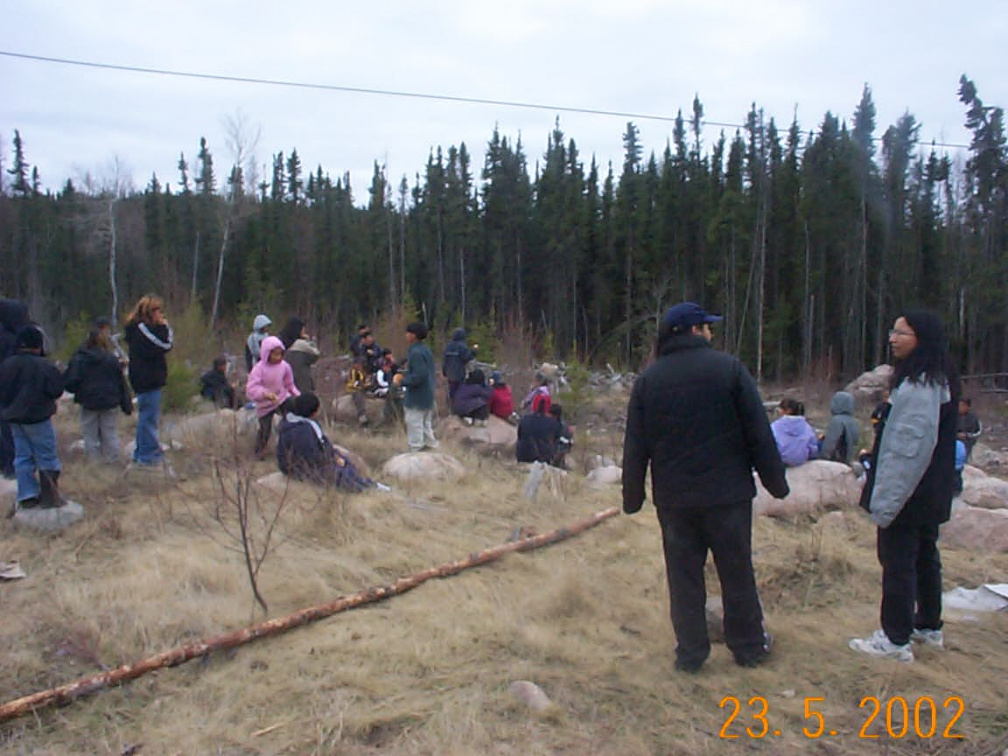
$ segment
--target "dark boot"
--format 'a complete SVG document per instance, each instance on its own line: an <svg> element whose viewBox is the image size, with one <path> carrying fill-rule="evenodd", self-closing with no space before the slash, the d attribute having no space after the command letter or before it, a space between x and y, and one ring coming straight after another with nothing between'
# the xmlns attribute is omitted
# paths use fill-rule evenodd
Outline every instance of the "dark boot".
<svg viewBox="0 0 1008 756"><path fill-rule="evenodd" d="M39 470L40 486L39 506L43 508L57 508L63 505L58 486L60 471L45 470L45 471Z"/></svg>

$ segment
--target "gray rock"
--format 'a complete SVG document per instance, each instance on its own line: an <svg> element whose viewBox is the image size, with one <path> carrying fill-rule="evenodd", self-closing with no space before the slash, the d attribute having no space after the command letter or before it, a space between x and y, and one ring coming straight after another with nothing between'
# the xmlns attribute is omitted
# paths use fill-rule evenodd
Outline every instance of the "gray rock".
<svg viewBox="0 0 1008 756"><path fill-rule="evenodd" d="M24 509L18 508L14 514L13 521L19 525L27 528L43 532L56 532L66 528L83 518L84 512L83 507L78 503L67 500L63 506L56 508L38 508Z"/></svg>
<svg viewBox="0 0 1008 756"><path fill-rule="evenodd" d="M444 453L427 451L429 452L411 452L398 455L387 461L383 468L383 475L401 480L454 480L463 476L465 472L464 466L456 459L450 455Z"/></svg>
<svg viewBox="0 0 1008 756"><path fill-rule="evenodd" d="M517 699L534 711L541 712L550 708L554 705L541 687L531 681L525 680L513 681L509 686L509 692Z"/></svg>

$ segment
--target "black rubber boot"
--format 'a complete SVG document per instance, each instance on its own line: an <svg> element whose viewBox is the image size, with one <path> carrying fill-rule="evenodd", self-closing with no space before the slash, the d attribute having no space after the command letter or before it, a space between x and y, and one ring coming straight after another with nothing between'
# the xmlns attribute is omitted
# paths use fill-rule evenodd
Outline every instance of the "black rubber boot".
<svg viewBox="0 0 1008 756"><path fill-rule="evenodd" d="M63 502L59 493L58 483L60 475L60 471L56 471L48 470L44 471L40 470L39 473L41 492L39 498L39 506L43 508L57 508L62 506Z"/></svg>

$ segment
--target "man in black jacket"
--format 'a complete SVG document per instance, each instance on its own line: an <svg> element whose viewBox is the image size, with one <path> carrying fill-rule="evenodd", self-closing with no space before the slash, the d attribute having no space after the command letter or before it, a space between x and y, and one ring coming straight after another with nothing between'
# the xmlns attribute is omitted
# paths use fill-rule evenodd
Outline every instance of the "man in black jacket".
<svg viewBox="0 0 1008 756"><path fill-rule="evenodd" d="M623 460L623 510L630 515L640 510L645 498L645 474L650 464L653 496L662 532L670 595L672 620L677 637L676 668L690 673L700 669L710 652L705 613L706 595L704 571L708 550L712 552L722 589L726 643L740 666L757 666L768 656L770 639L766 632L751 560L752 500L756 493L752 472L755 467L768 492L780 499L789 493L784 469L755 383L746 368L734 357L712 349L710 324L722 320L689 301L668 309L660 322L655 360L638 378L629 401Z"/></svg>

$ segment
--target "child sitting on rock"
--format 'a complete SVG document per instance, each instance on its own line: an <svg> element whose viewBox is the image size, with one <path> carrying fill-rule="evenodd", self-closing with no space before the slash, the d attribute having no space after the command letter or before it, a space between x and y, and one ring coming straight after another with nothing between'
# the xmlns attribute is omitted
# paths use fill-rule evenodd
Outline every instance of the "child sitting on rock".
<svg viewBox="0 0 1008 756"><path fill-rule="evenodd" d="M489 406L491 414L517 425L518 419L514 409L514 402L511 388L506 383L500 372L494 371L491 375L490 382L493 392Z"/></svg>
<svg viewBox="0 0 1008 756"><path fill-rule="evenodd" d="M226 356L218 356L213 361L212 369L201 376L201 389L200 393L203 398L213 402L217 408L236 409L237 405L234 384L228 379L227 372L228 364Z"/></svg>
<svg viewBox="0 0 1008 756"><path fill-rule="evenodd" d="M786 466L793 467L801 465L817 456L819 451L819 441L815 431L805 418L803 404L794 398L783 398L777 408L781 416L770 425L782 460Z"/></svg>
<svg viewBox="0 0 1008 756"><path fill-rule="evenodd" d="M0 412L12 431L15 450L14 464L17 482L17 506L21 509L40 507L53 508L63 505L58 488L61 466L57 450L55 431L51 419L57 410L56 401L64 392L64 383L60 370L44 357L44 336L40 329L28 324L18 332L14 346L14 353L0 365Z"/></svg>
<svg viewBox="0 0 1008 756"><path fill-rule="evenodd" d="M456 389L452 398L452 412L457 415L468 425L476 424L485 425L490 413L490 402L494 391L486 385L485 375L482 370L477 369L472 371Z"/></svg>
<svg viewBox="0 0 1008 756"><path fill-rule="evenodd" d="M277 457L280 470L290 477L355 492L374 487L387 488L362 475L348 458L337 450L323 432L317 421L320 405L318 397L312 393L303 393L291 402L291 409L284 417L279 427L278 436Z"/></svg>

